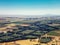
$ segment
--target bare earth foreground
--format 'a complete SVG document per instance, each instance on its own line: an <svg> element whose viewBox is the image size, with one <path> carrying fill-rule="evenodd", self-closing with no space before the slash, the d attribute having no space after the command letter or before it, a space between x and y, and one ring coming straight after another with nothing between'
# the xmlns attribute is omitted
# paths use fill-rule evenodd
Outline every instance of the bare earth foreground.
<svg viewBox="0 0 60 45"><path fill-rule="evenodd" d="M38 39L30 39L32 40L29 39L25 40L21 40L10 42L8 42L0 43L0 45L51 45L55 44L60 45L60 41L58 40L60 37L56 37L56 38L51 41L52 42L46 43L40 43Z"/></svg>

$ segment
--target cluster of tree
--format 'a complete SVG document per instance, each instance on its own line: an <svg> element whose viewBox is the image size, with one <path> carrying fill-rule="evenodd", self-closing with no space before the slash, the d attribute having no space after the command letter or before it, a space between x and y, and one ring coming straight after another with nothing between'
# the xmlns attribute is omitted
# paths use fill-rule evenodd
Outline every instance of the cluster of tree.
<svg viewBox="0 0 60 45"><path fill-rule="evenodd" d="M42 37L40 40L41 43L46 43L52 41L52 38L50 37Z"/></svg>

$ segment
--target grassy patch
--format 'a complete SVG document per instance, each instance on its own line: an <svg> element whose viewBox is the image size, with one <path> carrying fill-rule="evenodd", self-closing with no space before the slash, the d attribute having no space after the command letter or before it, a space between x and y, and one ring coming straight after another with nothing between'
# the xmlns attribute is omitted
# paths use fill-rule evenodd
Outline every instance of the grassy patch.
<svg viewBox="0 0 60 45"><path fill-rule="evenodd" d="M37 31L32 34L39 35L41 35L45 34L40 31Z"/></svg>
<svg viewBox="0 0 60 45"><path fill-rule="evenodd" d="M59 34L57 31L52 31L47 34L49 35L56 36L60 36L60 32Z"/></svg>
<svg viewBox="0 0 60 45"><path fill-rule="evenodd" d="M36 36L29 35L25 36L25 37L29 39L30 38L36 38Z"/></svg>
<svg viewBox="0 0 60 45"><path fill-rule="evenodd" d="M21 32L23 34L28 34L34 31L35 30L26 30Z"/></svg>

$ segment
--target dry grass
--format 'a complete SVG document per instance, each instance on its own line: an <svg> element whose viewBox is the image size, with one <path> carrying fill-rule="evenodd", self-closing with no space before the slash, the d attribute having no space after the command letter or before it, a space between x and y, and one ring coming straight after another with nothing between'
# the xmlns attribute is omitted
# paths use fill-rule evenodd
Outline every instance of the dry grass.
<svg viewBox="0 0 60 45"><path fill-rule="evenodd" d="M30 45L39 44L38 40L36 39L32 39L35 41L30 41L30 39L26 39L28 40L20 40L13 42L12 42L0 43L0 45L18 45L16 44L21 45Z"/></svg>

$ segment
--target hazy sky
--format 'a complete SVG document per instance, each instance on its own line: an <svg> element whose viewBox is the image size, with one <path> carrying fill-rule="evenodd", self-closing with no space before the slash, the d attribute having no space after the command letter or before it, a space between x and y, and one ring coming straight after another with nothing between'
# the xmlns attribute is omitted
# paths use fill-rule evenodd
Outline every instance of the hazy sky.
<svg viewBox="0 0 60 45"><path fill-rule="evenodd" d="M54 14L58 15L56 14L60 15L60 0L0 0L0 15L7 15L5 14L10 15L10 14L13 15L40 15L50 14Z"/></svg>

